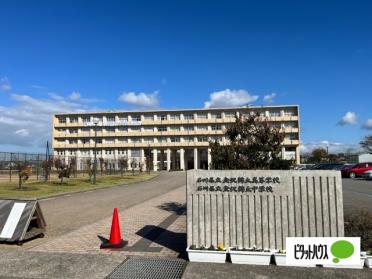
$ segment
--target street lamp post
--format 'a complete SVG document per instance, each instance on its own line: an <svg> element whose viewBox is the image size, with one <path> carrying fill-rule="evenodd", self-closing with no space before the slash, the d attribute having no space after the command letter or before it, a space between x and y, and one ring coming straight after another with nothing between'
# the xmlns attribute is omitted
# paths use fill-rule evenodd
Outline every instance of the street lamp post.
<svg viewBox="0 0 372 279"><path fill-rule="evenodd" d="M97 164L97 131L98 119L94 119L93 122L95 126L94 125L95 129L95 137L94 154L94 168L93 172L94 170L93 177L93 184L96 184L96 180Z"/></svg>

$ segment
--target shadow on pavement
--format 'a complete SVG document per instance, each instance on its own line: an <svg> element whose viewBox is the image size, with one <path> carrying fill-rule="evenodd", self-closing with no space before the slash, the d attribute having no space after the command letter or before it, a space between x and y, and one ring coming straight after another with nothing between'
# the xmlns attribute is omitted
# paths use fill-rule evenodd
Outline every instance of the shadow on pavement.
<svg viewBox="0 0 372 279"><path fill-rule="evenodd" d="M186 204L182 204L177 202L166 202L168 203L163 203L163 204L158 206L158 208L169 212L174 213L178 215L186 215Z"/></svg>
<svg viewBox="0 0 372 279"><path fill-rule="evenodd" d="M176 233L160 227L152 225L147 225L138 231L136 234L144 238L160 245L178 253L178 258L187 259L186 246L186 233Z"/></svg>

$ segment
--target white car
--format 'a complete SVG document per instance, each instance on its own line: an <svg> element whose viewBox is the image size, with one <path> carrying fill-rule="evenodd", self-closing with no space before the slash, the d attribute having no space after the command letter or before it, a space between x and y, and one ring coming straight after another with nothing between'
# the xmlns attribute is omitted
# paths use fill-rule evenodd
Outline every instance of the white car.
<svg viewBox="0 0 372 279"><path fill-rule="evenodd" d="M368 170L370 171L367 171L362 174L362 178L369 180L372 180L372 170Z"/></svg>

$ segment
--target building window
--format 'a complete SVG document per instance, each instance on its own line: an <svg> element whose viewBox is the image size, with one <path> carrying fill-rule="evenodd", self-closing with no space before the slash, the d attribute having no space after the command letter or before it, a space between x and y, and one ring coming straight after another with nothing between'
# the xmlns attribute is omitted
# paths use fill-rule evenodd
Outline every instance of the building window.
<svg viewBox="0 0 372 279"><path fill-rule="evenodd" d="M141 142L140 138L136 137L137 138L131 138L131 142L134 143L140 143Z"/></svg>
<svg viewBox="0 0 372 279"><path fill-rule="evenodd" d="M115 127L107 127L105 128L106 132L115 132Z"/></svg>
<svg viewBox="0 0 372 279"><path fill-rule="evenodd" d="M119 116L119 121L128 121L128 117L126 116Z"/></svg>
<svg viewBox="0 0 372 279"><path fill-rule="evenodd" d="M66 117L59 117L59 123L66 123Z"/></svg>
<svg viewBox="0 0 372 279"><path fill-rule="evenodd" d="M163 137L159 137L158 139L157 137L157 142L162 143L163 143L167 142L167 138Z"/></svg>
<svg viewBox="0 0 372 279"><path fill-rule="evenodd" d="M98 124L102 124L102 117L94 117L93 120L93 122L97 122Z"/></svg>
<svg viewBox="0 0 372 279"><path fill-rule="evenodd" d="M123 127L118 127L118 131L123 132L128 132L128 127L125 127L121 126Z"/></svg>
<svg viewBox="0 0 372 279"><path fill-rule="evenodd" d="M225 118L235 118L235 116L236 114L232 112L225 112Z"/></svg>
<svg viewBox="0 0 372 279"><path fill-rule="evenodd" d="M293 116L294 115L293 111L285 111L284 114L286 116Z"/></svg>
<svg viewBox="0 0 372 279"><path fill-rule="evenodd" d="M90 122L90 116L83 116L82 120L84 124L85 123Z"/></svg>
<svg viewBox="0 0 372 279"><path fill-rule="evenodd" d="M222 129L221 125L212 125L211 127L213 131L222 130Z"/></svg>
<svg viewBox="0 0 372 279"><path fill-rule="evenodd" d="M160 118L162 120L167 120L167 115L161 115Z"/></svg>
<svg viewBox="0 0 372 279"><path fill-rule="evenodd" d="M140 157L140 150L138 149L132 149L131 152L131 157Z"/></svg>
<svg viewBox="0 0 372 279"><path fill-rule="evenodd" d="M173 120L179 120L180 119L180 115L176 114L172 114L171 116L170 114L170 119Z"/></svg>
<svg viewBox="0 0 372 279"><path fill-rule="evenodd" d="M132 117L132 121L141 121L141 116L137 115L133 116Z"/></svg>
<svg viewBox="0 0 372 279"><path fill-rule="evenodd" d="M82 138L84 139L81 139L82 144L89 144L90 142L90 140L86 138Z"/></svg>
<svg viewBox="0 0 372 279"><path fill-rule="evenodd" d="M194 142L194 137L186 137L185 136L184 141L189 142Z"/></svg>
<svg viewBox="0 0 372 279"><path fill-rule="evenodd" d="M285 124L284 122L284 127L287 128L296 128L296 124L292 122L286 122Z"/></svg>
<svg viewBox="0 0 372 279"><path fill-rule="evenodd" d="M184 117L185 120L193 120L194 119L194 115L192 114L185 114Z"/></svg>
<svg viewBox="0 0 372 279"><path fill-rule="evenodd" d="M77 144L77 139L69 139L69 143L72 144Z"/></svg>
<svg viewBox="0 0 372 279"><path fill-rule="evenodd" d="M126 138L119 138L118 141L120 143L127 143L128 141L128 139Z"/></svg>
<svg viewBox="0 0 372 279"><path fill-rule="evenodd" d="M171 126L170 129L172 131L180 131L180 126Z"/></svg>
<svg viewBox="0 0 372 279"><path fill-rule="evenodd" d="M145 120L154 120L154 116L152 115L145 115Z"/></svg>
<svg viewBox="0 0 372 279"><path fill-rule="evenodd" d="M197 128L197 130L208 130L208 126L206 125L198 125Z"/></svg>
<svg viewBox="0 0 372 279"><path fill-rule="evenodd" d="M221 113L212 113L211 116L212 119L221 119L222 118Z"/></svg>
<svg viewBox="0 0 372 279"><path fill-rule="evenodd" d="M171 137L170 140L171 138L171 142L180 142L180 138L178 137Z"/></svg>
<svg viewBox="0 0 372 279"><path fill-rule="evenodd" d="M158 126L157 129L159 132L163 131L167 131L167 127L165 126Z"/></svg>
<svg viewBox="0 0 372 279"><path fill-rule="evenodd" d="M197 114L197 118L200 119L207 119L207 114Z"/></svg>
<svg viewBox="0 0 372 279"><path fill-rule="evenodd" d="M150 138L145 138L145 143L153 143L153 138L149 137Z"/></svg>
<svg viewBox="0 0 372 279"><path fill-rule="evenodd" d="M135 132L140 131L140 127L138 126L132 126L131 128L130 126L130 131L133 132Z"/></svg>
<svg viewBox="0 0 372 279"><path fill-rule="evenodd" d="M215 142L215 141L220 142L222 142L222 137L212 137L211 140Z"/></svg>
<svg viewBox="0 0 372 279"><path fill-rule="evenodd" d="M188 125L183 127L185 131L193 131L194 130L194 126Z"/></svg>
<svg viewBox="0 0 372 279"><path fill-rule="evenodd" d="M105 139L105 143L112 144L116 141L115 140L111 138L107 138L109 139Z"/></svg>
<svg viewBox="0 0 372 279"><path fill-rule="evenodd" d="M204 136L200 136L199 138L198 136L198 142L208 142L208 138Z"/></svg>
<svg viewBox="0 0 372 279"><path fill-rule="evenodd" d="M279 117L280 116L280 112L278 111L271 111L270 114L271 117Z"/></svg>

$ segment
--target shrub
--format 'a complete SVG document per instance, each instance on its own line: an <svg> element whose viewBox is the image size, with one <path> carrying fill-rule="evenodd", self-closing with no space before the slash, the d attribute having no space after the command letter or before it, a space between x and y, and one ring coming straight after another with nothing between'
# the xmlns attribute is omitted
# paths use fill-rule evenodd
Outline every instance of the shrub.
<svg viewBox="0 0 372 279"><path fill-rule="evenodd" d="M361 247L362 251L366 251L372 249L372 214L365 210L358 210L345 215L345 236L352 237L361 237Z"/></svg>

